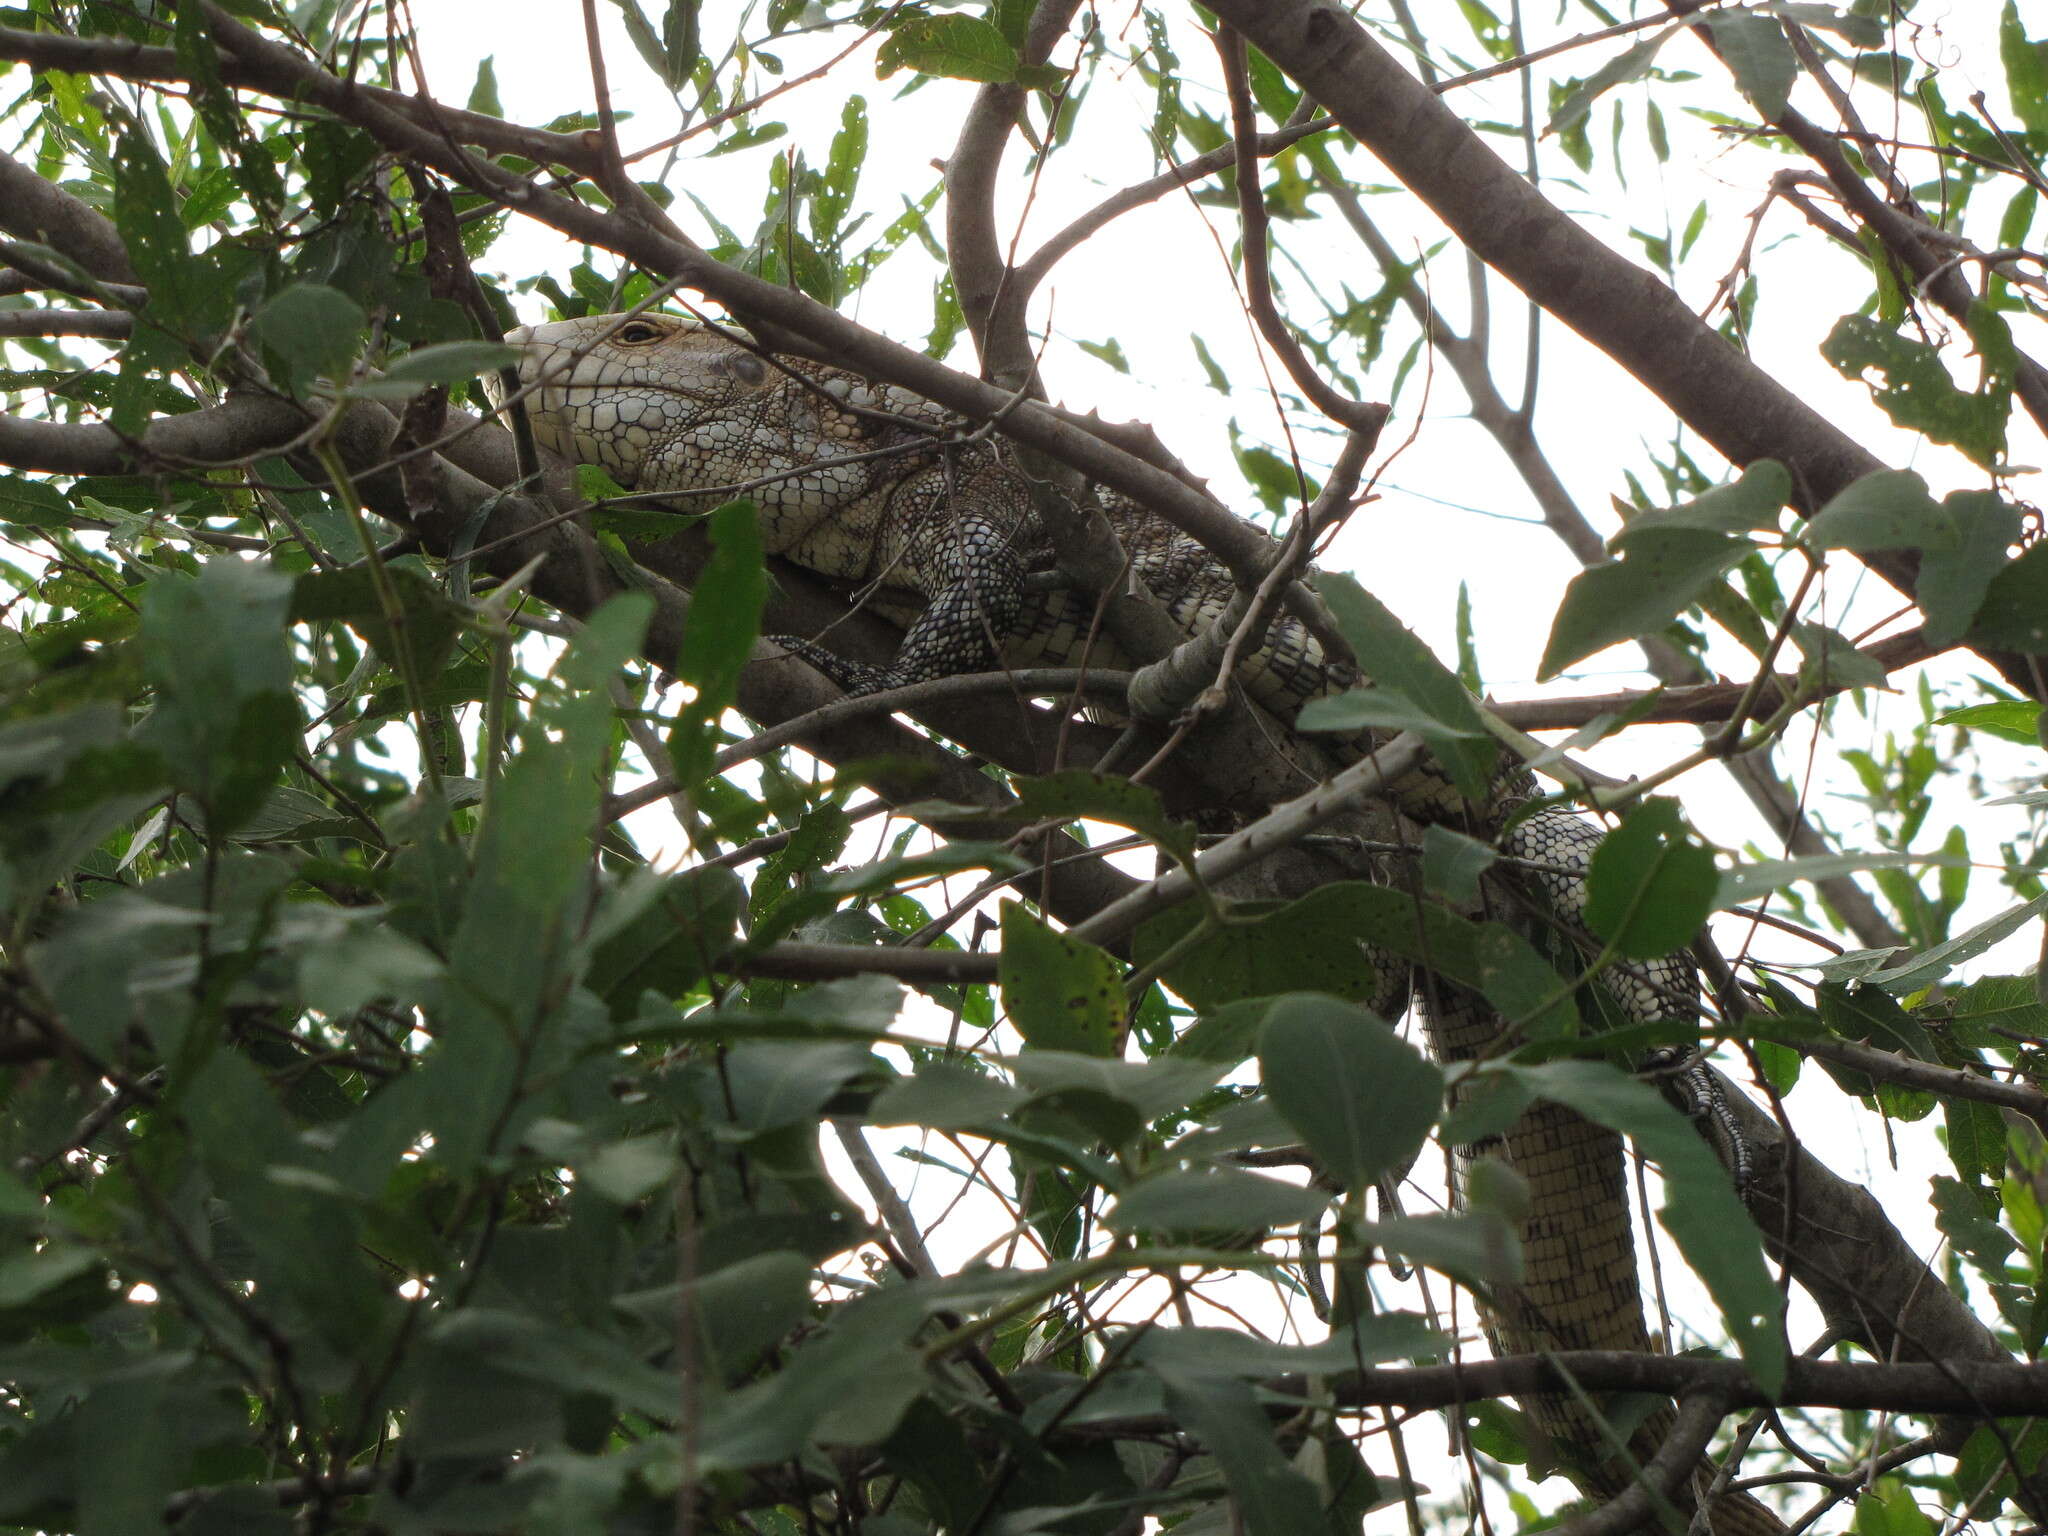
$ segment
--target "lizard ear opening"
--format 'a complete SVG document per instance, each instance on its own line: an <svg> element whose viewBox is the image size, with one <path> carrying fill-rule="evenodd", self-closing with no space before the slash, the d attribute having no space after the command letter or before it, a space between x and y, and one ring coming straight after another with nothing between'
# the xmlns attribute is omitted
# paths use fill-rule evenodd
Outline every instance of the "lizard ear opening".
<svg viewBox="0 0 2048 1536"><path fill-rule="evenodd" d="M733 378L744 385L756 388L766 381L768 371L767 364L757 355L744 351L731 354L725 366Z"/></svg>

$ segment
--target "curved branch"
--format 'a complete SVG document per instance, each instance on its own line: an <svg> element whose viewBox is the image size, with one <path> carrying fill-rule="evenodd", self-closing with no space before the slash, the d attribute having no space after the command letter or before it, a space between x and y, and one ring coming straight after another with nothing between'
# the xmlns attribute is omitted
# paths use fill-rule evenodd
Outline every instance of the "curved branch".
<svg viewBox="0 0 2048 1536"><path fill-rule="evenodd" d="M1662 1445L1641 1471L1640 1477L1626 1490L1597 1509L1566 1520L1552 1528L1556 1536L1617 1536L1647 1528L1700 1464L1700 1460L1730 1407L1724 1397L1708 1390L1683 1398Z"/></svg>
<svg viewBox="0 0 2048 1536"><path fill-rule="evenodd" d="M1268 226L1258 168L1258 138L1241 34L1225 26L1215 40L1223 63L1232 123L1245 296L1259 331L1302 393L1317 409L1364 440L1364 451L1370 453L1391 411L1389 406L1352 400L1338 392L1316 371L1279 312L1273 298L1268 257Z"/></svg>
<svg viewBox="0 0 2048 1536"><path fill-rule="evenodd" d="M973 101L946 167L947 252L957 300L988 377L1010 391L1037 394L1035 358L1024 323L1031 285L1017 283L1001 245L995 211L997 177L1007 144L1027 100L1026 87L1015 83L983 84ZM1078 8L1078 0L1038 0L1020 57L1027 66L1043 64Z"/></svg>
<svg viewBox="0 0 2048 1536"><path fill-rule="evenodd" d="M1227 144L1179 164L1169 164L1168 169L1146 181L1132 184L1103 200L1056 233L1015 270L1010 285L1020 304L1040 285L1055 265L1114 220L1175 190L1233 167L1238 157L1237 144ZM1256 155L1267 159L1309 136L1338 126L1335 119L1325 116L1256 136Z"/></svg>

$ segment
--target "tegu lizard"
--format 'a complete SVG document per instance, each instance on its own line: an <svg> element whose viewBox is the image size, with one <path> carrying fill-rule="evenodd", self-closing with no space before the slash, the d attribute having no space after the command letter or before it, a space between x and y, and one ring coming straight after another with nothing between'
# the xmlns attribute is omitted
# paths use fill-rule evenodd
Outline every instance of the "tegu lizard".
<svg viewBox="0 0 2048 1536"><path fill-rule="evenodd" d="M601 466L624 488L665 493L676 512L702 512L744 495L756 504L764 548L822 576L871 593L874 607L904 625L904 640L888 667L865 666L808 641L783 641L853 694L1004 665L1124 665L1112 642L1093 633L1094 598L1052 580L1053 555L1022 471L994 440L913 393L810 360L765 355L733 332L658 314L589 316L512 331L535 438L564 457ZM1501 1138L1468 1151L1509 1161L1529 1187L1524 1284L1490 1302L1487 1331L1501 1353L1586 1349L1646 1351L1652 1347L1644 1320L1618 1137L1552 1104L1538 1104ZM1099 498L1140 582L1183 630L1193 634L1222 614L1236 589L1229 572L1198 542L1124 497ZM1301 622L1282 612L1236 676L1264 707L1289 720L1307 699L1358 686L1358 674L1333 664ZM1583 907L1582 871L1601 832L1581 817L1549 809L1513 822L1499 838L1504 851L1530 863L1548 901L1568 918ZM1612 1495L1633 1477L1574 1400L1542 1396L1529 1405L1587 1491ZM1697 996L1690 960L1682 955L1638 968L1615 989L1623 1009L1638 1020L1671 1017ZM1501 1025L1485 1008L1452 1004L1431 1021L1434 1047L1448 1060L1481 1054ZM1716 1496L1708 1523L1721 1536L1765 1536L1784 1527L1746 1494ZM1725 1155L1741 1156L1709 1074L1681 1074L1681 1094L1694 1115L1719 1120ZM1668 1406L1633 1433L1631 1455L1646 1461L1671 1421ZM1405 809L1428 818L1454 796L1436 779Z"/></svg>

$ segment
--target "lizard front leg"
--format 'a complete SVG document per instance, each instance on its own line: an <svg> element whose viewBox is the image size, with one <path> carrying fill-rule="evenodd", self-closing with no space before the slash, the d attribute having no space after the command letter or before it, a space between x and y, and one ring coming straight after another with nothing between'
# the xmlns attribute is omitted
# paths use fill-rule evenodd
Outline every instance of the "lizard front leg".
<svg viewBox="0 0 2048 1536"><path fill-rule="evenodd" d="M987 670L996 664L1017 623L1024 596L1025 567L1014 546L1014 527L978 514L954 515L913 542L905 564L930 594L927 605L910 626L891 664L883 668L838 655L814 641L785 635L768 637L833 680L851 697L948 676Z"/></svg>

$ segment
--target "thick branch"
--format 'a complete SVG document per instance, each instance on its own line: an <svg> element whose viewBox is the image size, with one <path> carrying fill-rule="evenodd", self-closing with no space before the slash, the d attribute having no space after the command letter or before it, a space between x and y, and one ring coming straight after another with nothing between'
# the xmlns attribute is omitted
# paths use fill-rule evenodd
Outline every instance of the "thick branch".
<svg viewBox="0 0 2048 1536"><path fill-rule="evenodd" d="M78 336L109 340L126 339L132 332L133 316L125 311L64 310L43 308L0 310L0 337Z"/></svg>
<svg viewBox="0 0 2048 1536"><path fill-rule="evenodd" d="M337 81L343 90L437 134L543 164L558 164L595 179L602 167L601 149L595 133L561 134L525 126L380 87ZM78 37L0 26L0 57L44 68L162 83L191 84L191 74L171 48L149 47L117 36ZM219 65L221 82L233 87L251 88L287 102L300 98L293 76L261 58L223 57ZM135 280L121 252L119 267L100 267L72 247L49 240L98 275L122 281ZM15 183L0 172L0 208L7 207L15 192ZM117 238L109 249L119 252Z"/></svg>
<svg viewBox="0 0 2048 1536"><path fill-rule="evenodd" d="M946 167L947 252L958 301L988 377L1007 390L1038 394L1034 353L1024 323L1031 285L1018 283L1003 249L995 213L997 177L1007 144L1027 101L1026 88L1013 82L982 85L968 113ZM1078 8L1078 0L1039 0L1020 56L1027 65L1043 64Z"/></svg>
<svg viewBox="0 0 2048 1536"><path fill-rule="evenodd" d="M19 162L0 154L0 229L58 250L94 276L106 282L132 284L138 281L116 227L108 218ZM0 28L0 57L21 57L8 51L8 43L16 37L38 40L50 35Z"/></svg>
<svg viewBox="0 0 2048 1536"><path fill-rule="evenodd" d="M1242 31L1327 108L1475 252L1544 307L1623 365L1735 465L1776 458L1790 467L1801 503L1810 510L1885 464L1701 322L1667 284L1602 243L1547 200L1346 14L1327 0L1219 0L1217 13ZM1919 563L1910 550L1869 554L1871 567L1910 597ZM2012 684L2033 696L2038 684L2020 657L1988 656Z"/></svg>
<svg viewBox="0 0 2048 1536"><path fill-rule="evenodd" d="M1578 729L1604 714L1624 715L1629 721L1710 725L1726 722L1749 691L1748 683L1706 683L1653 690L1624 690L1602 695L1492 703L1490 710L1522 730ZM1914 664L1940 652L1917 629L1860 648L1855 654L1877 662L1889 671ZM1810 704L1863 684L1838 683L1802 693L1798 676L1780 673L1769 678L1756 693L1754 713L1769 713L1800 697Z"/></svg>

